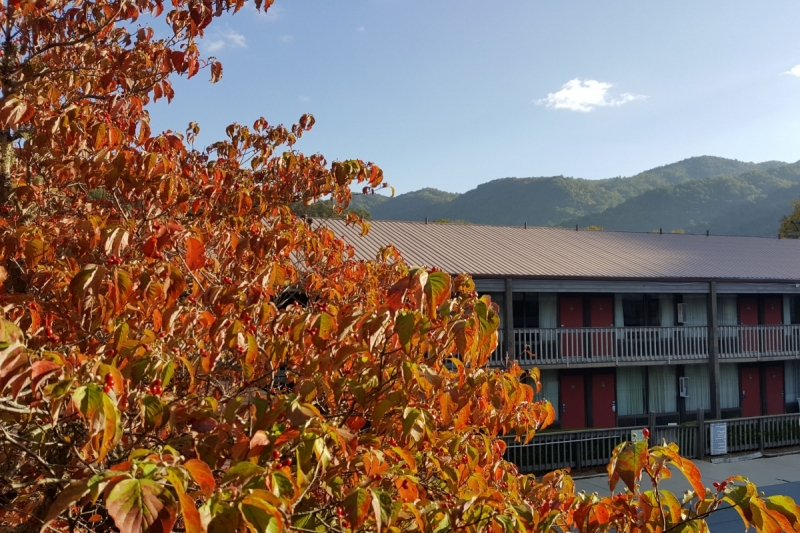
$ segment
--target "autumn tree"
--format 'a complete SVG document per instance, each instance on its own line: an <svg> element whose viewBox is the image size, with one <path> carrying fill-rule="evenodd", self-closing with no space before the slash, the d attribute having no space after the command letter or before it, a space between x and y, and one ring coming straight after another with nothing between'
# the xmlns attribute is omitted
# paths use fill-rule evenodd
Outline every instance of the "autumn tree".
<svg viewBox="0 0 800 533"><path fill-rule="evenodd" d="M194 76L204 68L215 82L222 66L199 56L196 41L217 16L243 8L243 0L98 0L94 1L24 0L5 3L0 11L3 33L0 90L2 318L0 322L0 522L6 530L195 532L268 531L456 531L639 530L643 531L704 530L704 516L730 504L761 531L796 528L800 512L789 498L762 499L747 480L734 478L710 491L702 486L696 467L671 446L624 443L616 450L608 471L612 490L620 479L629 490L612 496L576 494L568 471L557 471L537 480L503 460L505 437L528 441L554 419L552 405L533 400L539 372L530 371L532 386L524 384L519 366L488 370L486 363L497 343L498 310L488 297L478 297L468 276L408 266L393 248L384 248L373 261L357 260L351 247L322 224L295 216L289 206L329 198L345 210L354 186L368 192L384 183L379 167L359 160L328 162L320 155L304 156L294 145L315 123L307 114L289 129L257 118L251 126L231 124L222 140L202 149L193 147L200 126L191 123L185 133L149 131L148 103L173 96L170 75ZM680 498L657 488L670 467L686 474L694 490ZM351 212L346 219L368 231L368 224ZM161 35L140 21L167 24Z"/></svg>
<svg viewBox="0 0 800 533"><path fill-rule="evenodd" d="M793 212L782 217L779 229L779 238L796 238L800 237L800 200L792 200Z"/></svg>

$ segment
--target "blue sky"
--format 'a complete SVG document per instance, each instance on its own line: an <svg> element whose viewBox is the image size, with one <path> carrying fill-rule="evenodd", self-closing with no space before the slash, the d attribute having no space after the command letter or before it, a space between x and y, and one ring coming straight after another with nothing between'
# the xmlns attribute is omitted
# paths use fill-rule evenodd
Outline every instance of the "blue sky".
<svg viewBox="0 0 800 533"><path fill-rule="evenodd" d="M209 143L223 136L225 126L233 121L250 124L261 115L271 123L292 123L304 112L314 113L318 124L297 146L302 152L320 152L330 159L360 158L378 163L399 194L427 186L460 193L494 178L561 175L595 179L630 174L697 155L714 155L748 161L800 160L800 3L725 1L689 2L506 0L502 2L397 0L277 1L265 16L248 7L211 25L199 48L206 55L215 55L224 65L223 80L211 85L206 72L189 81L175 80L176 97L171 104L152 106L153 128L183 130L192 119L201 123L201 141Z"/></svg>

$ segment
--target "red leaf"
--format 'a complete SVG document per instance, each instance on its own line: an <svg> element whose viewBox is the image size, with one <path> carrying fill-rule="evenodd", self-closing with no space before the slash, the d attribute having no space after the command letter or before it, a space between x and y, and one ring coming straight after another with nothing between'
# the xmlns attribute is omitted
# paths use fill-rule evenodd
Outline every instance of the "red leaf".
<svg viewBox="0 0 800 533"><path fill-rule="evenodd" d="M176 507L174 499L170 492L163 486L153 480L145 479L127 479L118 483L110 492L106 500L106 506L117 527L120 531L133 533L138 532L166 533L171 531L176 519Z"/></svg>

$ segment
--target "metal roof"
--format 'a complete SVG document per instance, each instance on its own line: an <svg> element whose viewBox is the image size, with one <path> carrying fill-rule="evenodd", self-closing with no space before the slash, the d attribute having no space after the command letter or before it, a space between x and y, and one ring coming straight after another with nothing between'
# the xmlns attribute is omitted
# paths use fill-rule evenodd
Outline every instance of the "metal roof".
<svg viewBox="0 0 800 533"><path fill-rule="evenodd" d="M411 265L436 266L450 273L465 272L477 277L511 277L589 279L662 279L800 281L800 240L756 237L642 233L574 230L561 228L519 227L391 221L371 221L370 233L362 238L357 227L347 227L342 220L319 220L355 247L357 256L364 259L373 259L382 246L393 244Z"/></svg>

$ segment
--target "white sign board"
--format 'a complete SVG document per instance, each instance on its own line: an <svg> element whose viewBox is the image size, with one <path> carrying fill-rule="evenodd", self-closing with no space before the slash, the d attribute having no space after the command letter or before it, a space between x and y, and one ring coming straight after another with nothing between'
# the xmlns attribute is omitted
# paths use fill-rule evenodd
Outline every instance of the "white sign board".
<svg viewBox="0 0 800 533"><path fill-rule="evenodd" d="M631 431L631 439L630 437L631 442L635 442L645 440L644 436L643 429L634 429L632 430Z"/></svg>
<svg viewBox="0 0 800 533"><path fill-rule="evenodd" d="M722 455L727 454L727 423L723 422L713 423L710 426L710 438L711 436L710 451L711 455Z"/></svg>

